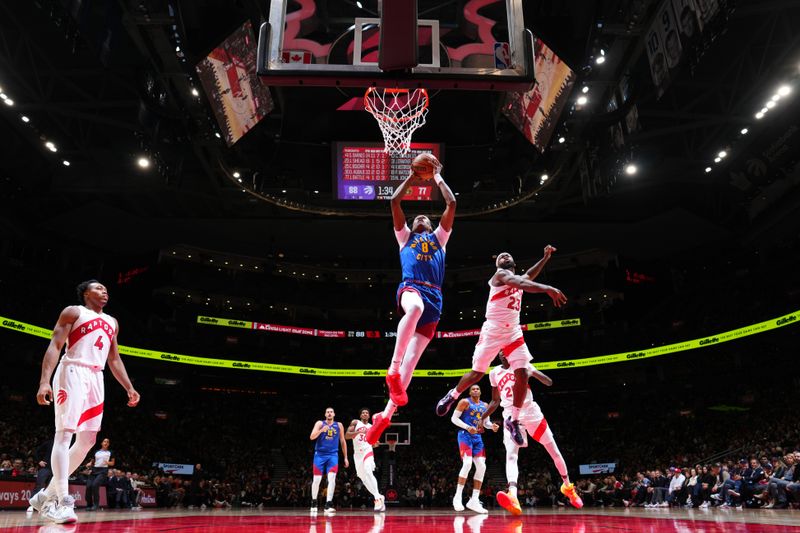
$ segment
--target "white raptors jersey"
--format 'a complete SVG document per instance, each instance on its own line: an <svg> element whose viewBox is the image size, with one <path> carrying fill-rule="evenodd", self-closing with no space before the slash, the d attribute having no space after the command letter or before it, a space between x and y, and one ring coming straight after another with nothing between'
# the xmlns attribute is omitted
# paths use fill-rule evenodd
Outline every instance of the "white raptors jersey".
<svg viewBox="0 0 800 533"><path fill-rule="evenodd" d="M523 290L505 285L498 287L493 286L490 280L489 284L490 288L485 317L487 321L499 324L508 327L520 324L520 310Z"/></svg>
<svg viewBox="0 0 800 533"><path fill-rule="evenodd" d="M358 420L355 429L356 435L353 439L354 447L354 455L363 456L372 451L373 449L371 445L366 440L366 434L368 429L373 425L369 423L365 424L360 420Z"/></svg>
<svg viewBox="0 0 800 533"><path fill-rule="evenodd" d="M513 388L515 381L515 375L512 368L505 369L501 366L497 366L489 373L490 382L491 386L497 388L500 394L501 400L501 407L504 409L510 409L513 405ZM532 392L528 386L523 406L524 409L533 402Z"/></svg>
<svg viewBox="0 0 800 533"><path fill-rule="evenodd" d="M105 366L110 349L112 339L115 333L116 322L110 315L103 313L98 314L83 306L78 306L80 313L78 318L73 324L67 340L67 350L62 358L62 362L82 365L101 371Z"/></svg>

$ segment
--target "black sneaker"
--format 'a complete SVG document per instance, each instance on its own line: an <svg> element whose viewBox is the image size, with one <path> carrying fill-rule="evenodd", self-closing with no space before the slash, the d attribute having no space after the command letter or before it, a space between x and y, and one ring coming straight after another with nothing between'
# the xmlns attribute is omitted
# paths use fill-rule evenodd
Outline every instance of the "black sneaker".
<svg viewBox="0 0 800 533"><path fill-rule="evenodd" d="M324 514L335 514L336 512L333 502L326 502L325 505L324 510Z"/></svg>
<svg viewBox="0 0 800 533"><path fill-rule="evenodd" d="M449 411L453 404L457 402L458 398L454 398L451 394L452 391L448 391L448 392L437 404L435 410L436 415L440 416L445 416Z"/></svg>
<svg viewBox="0 0 800 533"><path fill-rule="evenodd" d="M513 441L520 446L524 446L524 437L519 427L518 421L513 420L509 416L504 423L505 427L509 432Z"/></svg>

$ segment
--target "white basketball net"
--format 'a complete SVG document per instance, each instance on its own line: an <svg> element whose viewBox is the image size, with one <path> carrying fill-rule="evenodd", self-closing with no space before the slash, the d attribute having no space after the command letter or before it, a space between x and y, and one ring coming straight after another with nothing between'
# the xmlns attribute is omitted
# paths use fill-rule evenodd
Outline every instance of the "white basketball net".
<svg viewBox="0 0 800 533"><path fill-rule="evenodd" d="M411 138L415 130L425 124L425 120L428 109L429 98L426 89L386 89L371 87L366 92L364 98L365 107L375 118L381 130L385 143L384 151L392 155L404 155L409 153L410 149Z"/></svg>

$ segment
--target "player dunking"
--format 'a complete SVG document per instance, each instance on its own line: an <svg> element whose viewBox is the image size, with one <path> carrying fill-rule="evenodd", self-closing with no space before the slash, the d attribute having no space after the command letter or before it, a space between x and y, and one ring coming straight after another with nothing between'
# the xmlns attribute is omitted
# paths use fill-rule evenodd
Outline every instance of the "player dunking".
<svg viewBox="0 0 800 533"><path fill-rule="evenodd" d="M437 228L433 230L430 219L422 214L414 218L411 230L407 223L400 203L410 183L416 176L414 170L392 196L391 209L396 239L398 243L402 272L402 279L397 292L398 306L403 315L398 325L396 341L391 363L386 377L390 398L383 412L375 414L366 438L368 443L375 444L388 426L397 407L405 406L408 401L406 391L420 357L433 336L440 317L442 302L441 286L444 278L446 246L453 226L456 208L455 196L440 175L441 165L435 157L428 156L434 168L434 179L446 203L446 207Z"/></svg>
<svg viewBox="0 0 800 533"><path fill-rule="evenodd" d="M544 446L551 457L562 479L560 490L570 501L574 507L581 508L583 503L569 477L566 465L549 426L539 406L533 399L528 382L529 377L534 377L546 386L552 386L552 380L529 364L523 369L524 375L522 382L526 391L519 420L523 427L522 433L523 443L519 444L514 441L508 428L504 432L504 443L506 450L506 473L509 486L508 492L497 492L497 500L500 505L512 513L518 515L522 512L517 496L518 464L517 465L519 449L527 446L527 435ZM518 370L512 370L510 363L502 351L499 355L501 365L494 368L489 375L492 388L492 400L486 412L488 418L499 405L504 408L504 417L513 406L513 398L519 383Z"/></svg>
<svg viewBox="0 0 800 533"><path fill-rule="evenodd" d="M119 328L117 320L102 311L108 301L107 288L95 279L77 285L77 294L80 305L67 307L61 312L43 359L37 402L41 405L50 405L55 393L55 435L51 458L53 477L46 490L40 491L28 501L44 517L57 523L70 523L78 521L74 509L74 498L68 494L68 478L81 464L96 440L96 436L101 426L104 402L103 371L107 361L112 374L127 392L129 407L137 406L140 394L133 388L118 350L117 339ZM59 363L58 358L65 343L67 348ZM73 435L77 435L74 444L70 447ZM49 382L53 375L52 388Z"/></svg>
<svg viewBox="0 0 800 533"><path fill-rule="evenodd" d="M317 499L322 478L327 472L327 496L324 510L325 514L332 514L336 513L333 501L336 482L336 475L338 471L338 452L340 445L344 456L345 468L349 467L343 425L334 421L335 413L333 407L328 407L325 412L325 419L316 422L310 435L310 440L315 441L315 452L313 462L312 499L310 512L317 513Z"/></svg>
<svg viewBox="0 0 800 533"><path fill-rule="evenodd" d="M517 387L514 391L514 402L504 423L519 446L523 444L523 438L518 425L519 413L525 398L526 370L532 357L526 345L520 325L520 311L523 292L539 293L544 292L550 297L557 308L568 301L561 291L553 287L533 282L556 249L549 245L544 248L544 257L521 276L514 273L516 266L512 256L505 252L498 255L496 261L497 271L489 281L489 295L484 322L473 355L472 370L463 376L455 388L439 401L436 407L436 415L444 416L463 391L481 379L499 351L503 350L511 365L513 371L518 373Z"/></svg>
<svg viewBox="0 0 800 533"><path fill-rule="evenodd" d="M365 487L374 496L374 512L382 512L386 510L384 496L380 494L377 480L374 475L375 466L373 446L366 442L366 434L371 425L369 422L370 416L370 411L366 408L362 408L359 412L359 419L352 420L347 430L345 437L353 440L354 456L354 463L357 475L362 481Z"/></svg>
<svg viewBox="0 0 800 533"><path fill-rule="evenodd" d="M471 385L468 399L462 399L457 406L451 418L452 423L460 428L457 439L462 463L462 467L459 473L456 491L453 501L453 506L456 511L464 511L463 496L463 490L470 470L474 462L475 472L473 476L473 491L471 497L466 504L467 508L480 514L489 513L482 505L479 498L480 491L486 468L486 458L483 441L481 435L484 429L491 429L496 432L500 427L496 424L492 424L486 413L489 406L479 398L481 393L479 385Z"/></svg>

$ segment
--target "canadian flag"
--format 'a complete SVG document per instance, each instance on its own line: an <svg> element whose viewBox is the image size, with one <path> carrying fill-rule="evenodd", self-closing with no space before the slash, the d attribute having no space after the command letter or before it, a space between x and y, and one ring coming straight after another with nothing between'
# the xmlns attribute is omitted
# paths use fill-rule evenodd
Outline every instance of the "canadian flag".
<svg viewBox="0 0 800 533"><path fill-rule="evenodd" d="M311 64L311 53L306 51L282 51L282 58L284 63L288 63L290 64L294 63Z"/></svg>

